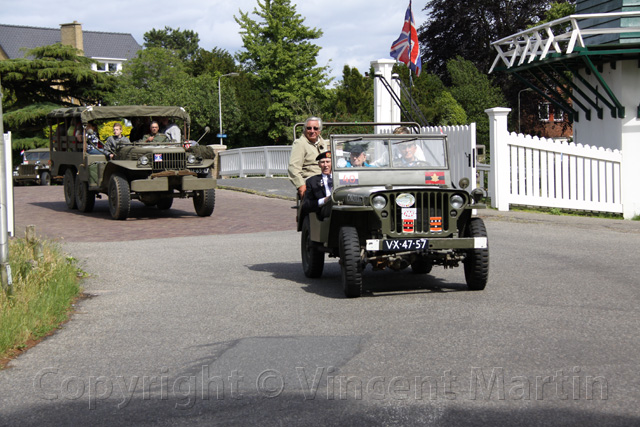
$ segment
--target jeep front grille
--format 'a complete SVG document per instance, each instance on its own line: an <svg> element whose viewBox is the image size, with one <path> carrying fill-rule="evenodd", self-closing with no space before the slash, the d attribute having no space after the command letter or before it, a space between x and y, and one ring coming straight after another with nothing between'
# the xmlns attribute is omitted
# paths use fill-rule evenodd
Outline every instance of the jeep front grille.
<svg viewBox="0 0 640 427"><path fill-rule="evenodd" d="M19 175L35 175L36 173L36 165L30 164L24 164L19 166Z"/></svg>
<svg viewBox="0 0 640 427"><path fill-rule="evenodd" d="M440 191L414 191L410 192L402 192L411 194L415 197L416 219L413 221L405 221L402 217L402 208L396 204L396 198L400 193L393 193L389 194L389 203L391 208L391 225L390 229L392 233L403 234L410 233L440 235L448 235L456 231L456 223L449 218L450 206L449 200L451 193Z"/></svg>
<svg viewBox="0 0 640 427"><path fill-rule="evenodd" d="M172 152L168 153L153 153L152 164L153 172L168 170L181 170L186 168L186 154L183 152Z"/></svg>

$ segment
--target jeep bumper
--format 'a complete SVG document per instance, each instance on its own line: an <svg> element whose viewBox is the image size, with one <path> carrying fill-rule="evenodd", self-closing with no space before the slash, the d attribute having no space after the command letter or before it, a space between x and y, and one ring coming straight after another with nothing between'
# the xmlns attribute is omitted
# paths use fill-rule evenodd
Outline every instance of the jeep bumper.
<svg viewBox="0 0 640 427"><path fill-rule="evenodd" d="M488 247L488 241L487 237L468 237L464 238L434 238L390 239L370 239L366 240L366 251L396 251L411 250L416 247L424 249L413 249L422 251L429 250L466 249L484 249ZM426 239L426 243L422 242Z"/></svg>

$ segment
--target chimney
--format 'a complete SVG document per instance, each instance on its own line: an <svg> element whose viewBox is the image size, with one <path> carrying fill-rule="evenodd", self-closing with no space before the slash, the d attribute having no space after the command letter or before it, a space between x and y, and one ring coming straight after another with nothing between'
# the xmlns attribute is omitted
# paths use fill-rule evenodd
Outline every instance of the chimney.
<svg viewBox="0 0 640 427"><path fill-rule="evenodd" d="M61 29L61 44L66 45L70 45L79 50L83 52L84 50L83 43L83 39L82 24L78 23L77 21L73 21L73 23L63 24L60 25Z"/></svg>

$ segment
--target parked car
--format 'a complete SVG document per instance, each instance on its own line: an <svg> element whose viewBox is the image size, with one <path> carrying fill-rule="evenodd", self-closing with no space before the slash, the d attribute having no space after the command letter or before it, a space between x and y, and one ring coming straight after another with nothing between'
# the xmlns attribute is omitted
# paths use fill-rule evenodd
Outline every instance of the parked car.
<svg viewBox="0 0 640 427"><path fill-rule="evenodd" d="M479 188L470 191L468 177L454 184L451 179L447 139L445 135L439 136L415 134L368 134L364 135L332 135L331 139L333 186L330 215L323 219L317 214L298 211L298 229L301 233L301 255L304 274L312 279L322 276L325 255L340 258L344 294L348 297L360 297L363 290L362 272L368 264L375 270L386 269L401 270L410 266L415 274L428 274L436 264L448 268L463 265L467 285L470 290L483 290L487 284L489 268L489 249L487 233L482 219L473 215L473 210L486 207L482 202L486 192ZM349 161L351 152L365 154L367 163L354 168Z"/></svg>
<svg viewBox="0 0 640 427"><path fill-rule="evenodd" d="M38 148L24 151L22 155L23 162L13 170L13 179L14 185L36 184L49 186L53 182L49 163L50 159L50 152L49 148Z"/></svg>
<svg viewBox="0 0 640 427"><path fill-rule="evenodd" d="M129 216L131 200L138 200L148 206L155 206L163 210L170 209L175 198L192 198L196 214L203 217L211 215L214 209L216 180L212 175L214 164L214 152L210 147L200 146L189 138L190 117L184 109L179 107L123 106L94 106L57 109L47 115L50 128L52 155L51 171L56 176L62 176L65 200L69 209L77 209L83 212L91 212L95 203L95 197L108 196L111 217L117 220L124 220ZM181 141L145 142L140 139L118 146L116 154L112 159L91 142L92 138L87 129L88 125L117 120L141 124L133 131L142 130L140 135L149 133L148 121L167 117L182 124Z"/></svg>

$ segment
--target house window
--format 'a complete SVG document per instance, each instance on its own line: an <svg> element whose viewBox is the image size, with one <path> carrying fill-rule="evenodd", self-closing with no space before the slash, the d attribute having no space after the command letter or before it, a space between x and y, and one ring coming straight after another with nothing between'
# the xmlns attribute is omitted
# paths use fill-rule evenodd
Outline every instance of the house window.
<svg viewBox="0 0 640 427"><path fill-rule="evenodd" d="M538 104L538 110L539 120L541 121L548 122L549 120L550 107L549 103Z"/></svg>
<svg viewBox="0 0 640 427"><path fill-rule="evenodd" d="M554 122L563 122L564 120L564 110L558 108L554 108Z"/></svg>
<svg viewBox="0 0 640 427"><path fill-rule="evenodd" d="M106 70L106 63L100 62L98 62L97 65L97 71L101 72L105 72Z"/></svg>
<svg viewBox="0 0 640 427"><path fill-rule="evenodd" d="M118 64L114 63L108 63L108 71L112 73L114 73L118 71Z"/></svg>

